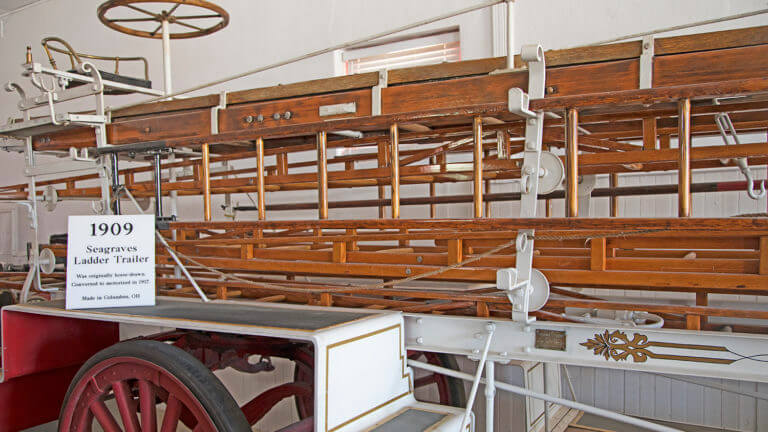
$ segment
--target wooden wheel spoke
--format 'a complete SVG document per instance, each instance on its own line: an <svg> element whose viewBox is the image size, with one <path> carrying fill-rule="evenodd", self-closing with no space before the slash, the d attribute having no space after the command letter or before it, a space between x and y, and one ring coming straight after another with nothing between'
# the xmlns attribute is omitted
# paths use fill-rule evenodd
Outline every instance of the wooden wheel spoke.
<svg viewBox="0 0 768 432"><path fill-rule="evenodd" d="M148 22L157 21L156 19L152 18L118 18L116 19L110 19L109 22Z"/></svg>
<svg viewBox="0 0 768 432"><path fill-rule="evenodd" d="M209 14L207 15L198 15L178 16L174 17L176 21L180 20L197 19L204 19L219 18L223 17L219 14Z"/></svg>
<svg viewBox="0 0 768 432"><path fill-rule="evenodd" d="M172 395L170 395L168 399L166 408L160 432L175 432L177 428L182 412L183 408L181 401Z"/></svg>
<svg viewBox="0 0 768 432"><path fill-rule="evenodd" d="M159 14L156 14L139 7L129 4L125 4L124 6L134 10L151 16L155 18L155 19L159 19Z"/></svg>
<svg viewBox="0 0 768 432"><path fill-rule="evenodd" d="M162 28L162 24L159 24L161 25L157 25L159 26L153 30L150 34L153 35L157 34L160 29Z"/></svg>
<svg viewBox="0 0 768 432"><path fill-rule="evenodd" d="M132 392L125 380L117 383L113 384L113 391L115 396L115 400L122 420L123 426L125 432L139 432L140 430L138 419L136 414L137 406Z"/></svg>
<svg viewBox="0 0 768 432"><path fill-rule="evenodd" d="M141 380L138 385L139 391L139 401L141 420L141 432L157 432L156 393L153 384L147 381Z"/></svg>
<svg viewBox="0 0 768 432"><path fill-rule="evenodd" d="M113 416L102 400L96 400L90 404L89 408L96 420L105 432L122 432L122 430Z"/></svg>
<svg viewBox="0 0 768 432"><path fill-rule="evenodd" d="M203 28L189 24L183 22L178 20L177 20L173 23L180 25L197 30L201 31L205 30Z"/></svg>
<svg viewBox="0 0 768 432"><path fill-rule="evenodd" d="M432 384L437 382L438 377L437 374L431 374L426 376L418 378L414 380L414 387L417 388Z"/></svg>

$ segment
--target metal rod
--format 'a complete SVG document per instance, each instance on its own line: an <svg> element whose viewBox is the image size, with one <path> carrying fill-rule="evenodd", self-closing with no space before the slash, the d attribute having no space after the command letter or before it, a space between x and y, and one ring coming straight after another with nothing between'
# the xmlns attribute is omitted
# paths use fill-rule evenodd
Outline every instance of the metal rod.
<svg viewBox="0 0 768 432"><path fill-rule="evenodd" d="M578 202L578 110L571 108L567 110L566 127L566 195L567 202L566 205L566 212L568 217L578 217L579 213Z"/></svg>
<svg viewBox="0 0 768 432"><path fill-rule="evenodd" d="M119 178L119 167L118 158L116 153L112 153L110 156L111 166L112 193L114 201L113 204L113 214L118 215L121 213L120 208L119 191L120 187Z"/></svg>
<svg viewBox="0 0 768 432"><path fill-rule="evenodd" d="M432 199L436 198L436 186L434 182L429 182L429 197ZM436 203L429 203L430 214L430 218L436 218ZM437 165L437 158L433 155L430 159L430 165Z"/></svg>
<svg viewBox="0 0 768 432"><path fill-rule="evenodd" d="M477 116L473 118L473 182L474 204L474 217L479 218L483 217L483 135L483 130L482 117Z"/></svg>
<svg viewBox="0 0 768 432"><path fill-rule="evenodd" d="M494 386L498 389L525 396L550 402L606 418L633 425L653 431L662 432L681 432L680 430L657 424L644 420L588 405L536 392L517 386L502 382L497 381ZM468 381L473 381L473 376L469 374L437 366L427 363L409 359L407 362L409 366ZM486 383L486 379L481 379L481 383Z"/></svg>
<svg viewBox="0 0 768 432"><path fill-rule="evenodd" d="M683 99L678 102L678 132L679 154L678 181L678 189L679 217L691 217L691 194L690 190L691 184L691 143L690 132L691 108L690 99Z"/></svg>
<svg viewBox="0 0 768 432"><path fill-rule="evenodd" d="M164 85L164 94L170 98L172 95L171 64L169 22L166 20L162 20L162 35L163 57Z"/></svg>
<svg viewBox="0 0 768 432"><path fill-rule="evenodd" d="M259 220L266 220L265 190L264 161L264 143L263 138L259 137L256 141L257 153L257 172L258 204L258 216Z"/></svg>
<svg viewBox="0 0 768 432"><path fill-rule="evenodd" d="M489 359L486 363L486 384L485 388L486 408L486 414L485 418L486 428L486 432L494 432L494 409L496 388L495 385L495 362Z"/></svg>
<svg viewBox="0 0 768 432"><path fill-rule="evenodd" d="M203 302L209 302L210 300L204 292L199 286L196 281L181 261L173 250L168 244L160 233L160 232L156 230L156 236L164 246L171 257L183 273L185 277L189 280L191 284Z"/></svg>
<svg viewBox="0 0 768 432"><path fill-rule="evenodd" d="M155 153L153 157L155 189L155 214L156 218L163 218L162 199L162 190L161 167L161 158L159 153Z"/></svg>
<svg viewBox="0 0 768 432"><path fill-rule="evenodd" d="M282 66L350 47L370 41L439 21L459 15L477 10L482 9L504 2L506 0L491 0L483 2L464 8L442 14L389 30L370 35L322 49L314 51L264 66L213 81L188 88L179 92L167 94L163 97L159 97L122 106L111 108L111 111L115 111L189 93L206 88L265 71L277 68Z"/></svg>
<svg viewBox="0 0 768 432"><path fill-rule="evenodd" d="M515 21L514 0L506 0L507 16L507 69L514 69L515 67L514 63L515 43L514 31L515 27L514 23Z"/></svg>
<svg viewBox="0 0 768 432"><path fill-rule="evenodd" d="M327 132L323 131L317 133L317 167L318 189L318 199L319 219L328 219L328 182L327 159Z"/></svg>
<svg viewBox="0 0 768 432"><path fill-rule="evenodd" d="M489 322L485 327L487 334L481 356L478 365L476 373L471 382L473 382L465 410L463 420L461 424L462 429L466 425L470 415L481 379L493 335L495 331L495 324Z"/></svg>
<svg viewBox="0 0 768 432"><path fill-rule="evenodd" d="M201 147L202 152L201 165L202 186L204 210L204 221L211 221L212 217L211 206L211 194L210 171L210 152L208 143L204 143Z"/></svg>
<svg viewBox="0 0 768 432"><path fill-rule="evenodd" d="M391 215L394 220L400 217L400 189L399 136L398 125L395 123L390 126L390 156L391 178Z"/></svg>
<svg viewBox="0 0 768 432"><path fill-rule="evenodd" d="M156 236L166 249L169 254L176 264L175 270L180 269L198 294L203 302L209 302L210 300L199 286L193 276L189 273L187 269L167 242L160 232L156 228L155 232ZM143 210L129 190L126 188L124 191L136 208L140 214L144 214Z"/></svg>

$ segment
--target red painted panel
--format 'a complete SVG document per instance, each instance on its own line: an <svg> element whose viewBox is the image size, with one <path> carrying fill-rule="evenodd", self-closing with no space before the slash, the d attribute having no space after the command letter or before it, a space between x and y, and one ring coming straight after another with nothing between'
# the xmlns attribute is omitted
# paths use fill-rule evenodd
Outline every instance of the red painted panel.
<svg viewBox="0 0 768 432"><path fill-rule="evenodd" d="M119 324L88 320L40 315L16 311L9 311L5 308L2 312L2 341L4 352L4 379L9 380L15 377L81 364L98 351L119 341Z"/></svg>
<svg viewBox="0 0 768 432"><path fill-rule="evenodd" d="M13 379L0 384L0 432L14 432L50 422L57 419L67 388L80 366L75 365L69 367L42 372Z"/></svg>

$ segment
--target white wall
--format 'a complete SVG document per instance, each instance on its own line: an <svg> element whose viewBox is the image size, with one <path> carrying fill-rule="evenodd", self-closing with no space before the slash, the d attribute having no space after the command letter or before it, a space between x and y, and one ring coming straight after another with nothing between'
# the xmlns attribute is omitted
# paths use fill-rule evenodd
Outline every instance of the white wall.
<svg viewBox="0 0 768 432"><path fill-rule="evenodd" d="M276 2L233 0L218 0L232 17L229 27L208 37L172 42L174 89L181 89L248 69L477 3L469 0L288 0ZM563 48L642 31L764 8L768 5L767 0L621 0L516 0L516 44L541 43L546 49ZM38 42L45 36L54 35L69 40L77 50L123 56L140 54L149 58L151 77L157 89L162 86L161 42L120 34L105 27L96 19L96 8L102 0L51 0L4 18L4 34L0 41L0 82L20 81L18 64L23 61L24 46L32 45L37 60L44 59ZM579 369L577 373L580 399L633 414L746 430L768 430L765 418L756 418L756 403L722 395L720 416L709 407L719 404L715 401L695 411L678 410L656 411L642 408L646 400L696 400L703 390L674 383L652 384L636 374ZM330 54L199 92L210 93L286 83L334 75L333 58ZM434 24L430 28L460 26L462 59L489 57L492 53L491 10L482 10ZM766 210L765 199L755 202L745 198L743 193L696 194L693 213L697 216L725 216ZM622 215L674 216L673 197L625 199L622 205ZM51 215L43 214L41 239L52 233L63 232L67 213L87 211L81 204L65 203ZM0 184L22 182L22 158L4 153L0 158ZM712 25L673 33L680 34L768 24L764 15L732 22ZM15 115L15 96L0 94L0 120ZM439 216L469 216L469 205L440 206ZM628 178L625 184L672 182L669 175ZM694 174L694 180L737 179L738 173ZM438 193L461 193L469 190L469 185L438 185ZM192 212L186 218L199 219L199 201L189 198L182 207ZM619 404L616 399L605 400L595 396L605 387L623 396ZM404 207L404 217L424 216L426 207ZM495 214L514 214L516 206L494 203ZM331 211L331 217L371 217L366 211L356 213ZM109 104L119 105L137 100L132 96L107 99ZM314 193L306 192L281 199L314 200ZM283 218L313 217L313 212L274 215ZM606 215L607 204L598 202L592 215ZM347 191L331 190L331 199L345 194L350 198ZM562 214L562 207L557 203L554 214ZM629 396L632 391L640 391L640 396ZM404 188L403 196L408 196L410 188ZM754 384L742 384L754 389Z"/></svg>

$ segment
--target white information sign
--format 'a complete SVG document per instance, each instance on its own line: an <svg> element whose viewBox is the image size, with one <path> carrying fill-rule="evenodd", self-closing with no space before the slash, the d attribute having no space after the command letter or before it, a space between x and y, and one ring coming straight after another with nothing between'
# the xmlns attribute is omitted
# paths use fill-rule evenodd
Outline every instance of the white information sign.
<svg viewBox="0 0 768 432"><path fill-rule="evenodd" d="M155 305L155 219L153 215L125 215L123 216L70 216L68 223L67 267L66 278L66 309L75 309Z"/></svg>

